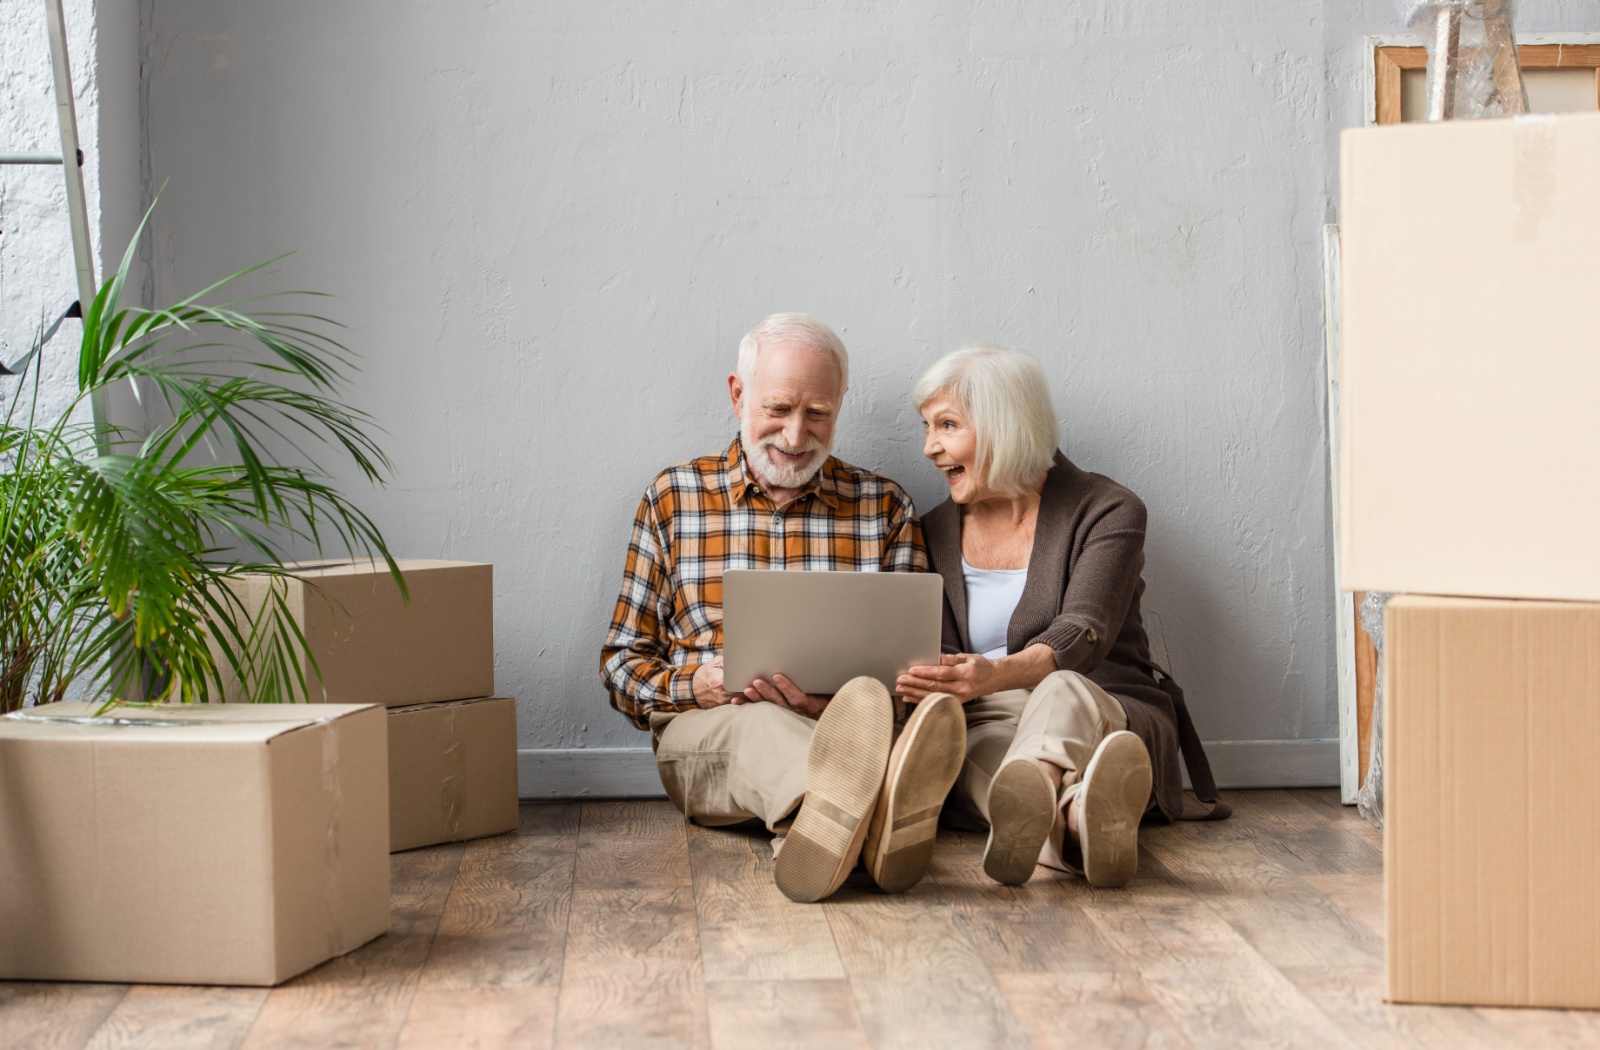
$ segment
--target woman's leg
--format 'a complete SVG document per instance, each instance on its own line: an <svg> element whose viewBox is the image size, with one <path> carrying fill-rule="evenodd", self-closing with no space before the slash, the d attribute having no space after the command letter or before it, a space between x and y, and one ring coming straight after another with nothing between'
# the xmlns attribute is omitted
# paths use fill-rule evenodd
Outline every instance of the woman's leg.
<svg viewBox="0 0 1600 1050"><path fill-rule="evenodd" d="M963 830L981 831L989 828L989 796L991 782L1015 737L1020 716L1028 700L1029 691L1017 689L976 698L962 706L966 721L966 757L946 805L945 816L948 823Z"/></svg>
<svg viewBox="0 0 1600 1050"><path fill-rule="evenodd" d="M1033 689L1019 719L1014 742L1004 756L1005 760L1020 757L1034 758L1052 767L1052 779L1059 775L1062 804L1076 794L1079 779L1100 741L1113 732L1127 728L1127 718L1119 701L1083 675L1069 671L1058 671L1048 676Z"/></svg>
<svg viewBox="0 0 1600 1050"><path fill-rule="evenodd" d="M1066 848L1066 810L1080 790L1082 776L1102 741L1111 734L1127 728L1127 718L1119 701L1082 675L1066 670L1049 675L1033 690L1021 715L1013 743L1004 756L1003 764L1026 759L1044 771L1055 791L1055 817L1038 861L1059 870L1078 870L1065 857L1073 851Z"/></svg>

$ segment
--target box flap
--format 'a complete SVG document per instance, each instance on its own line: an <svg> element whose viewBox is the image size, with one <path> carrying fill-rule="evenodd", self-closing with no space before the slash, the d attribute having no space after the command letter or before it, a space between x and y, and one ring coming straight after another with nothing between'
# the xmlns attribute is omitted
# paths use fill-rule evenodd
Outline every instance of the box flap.
<svg viewBox="0 0 1600 1050"><path fill-rule="evenodd" d="M389 708L390 716L398 716L410 713L424 713L441 709L460 707L468 705L507 701L512 698L504 697L485 696L481 697L416 704Z"/></svg>
<svg viewBox="0 0 1600 1050"><path fill-rule="evenodd" d="M283 734L343 718L373 705L183 704L141 706L117 705L97 715L103 704L91 702L63 702L22 709L0 718L0 739L25 736L132 741L143 739L171 739L180 734L184 740L227 742L264 741Z"/></svg>
<svg viewBox="0 0 1600 1050"><path fill-rule="evenodd" d="M284 567L294 570L294 575L308 579L322 577L364 575L368 574L389 575L389 568L383 561L375 559L326 558L285 563ZM489 563L434 559L396 558L397 566L406 574L436 569L451 569L491 564Z"/></svg>

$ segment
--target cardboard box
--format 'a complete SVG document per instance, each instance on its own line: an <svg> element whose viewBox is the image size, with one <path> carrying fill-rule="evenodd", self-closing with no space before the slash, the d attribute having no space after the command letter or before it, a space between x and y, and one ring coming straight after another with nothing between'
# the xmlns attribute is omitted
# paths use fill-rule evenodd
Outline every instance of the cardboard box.
<svg viewBox="0 0 1600 1050"><path fill-rule="evenodd" d="M1593 405L1600 378L1595 307L1600 271L1594 247L1600 240L1600 114L1576 114L1382 127L1343 132L1341 190L1342 313L1340 583L1341 589L1600 601L1600 488L1593 469L1600 444L1600 414Z"/></svg>
<svg viewBox="0 0 1600 1050"><path fill-rule="evenodd" d="M519 821L515 701L510 698L487 698L390 709L388 740L390 779L390 849L394 851L503 833L517 828Z"/></svg>
<svg viewBox="0 0 1600 1050"><path fill-rule="evenodd" d="M184 705L115 709L111 718L90 718L96 704L52 704L0 719L0 979L274 985L386 932L390 916L385 711L372 706Z"/></svg>
<svg viewBox="0 0 1600 1050"><path fill-rule="evenodd" d="M398 558L409 592L408 606L383 562L331 561L298 564L294 580L250 576L240 581L236 591L252 614L263 608L271 586L286 587L285 600L312 649L322 676L322 690L309 662L302 668L312 700L334 703L371 703L394 707L443 700L488 696L493 694L493 572L490 564ZM224 697L229 703L245 699L236 682L226 682Z"/></svg>
<svg viewBox="0 0 1600 1050"><path fill-rule="evenodd" d="M1400 1002L1600 1008L1600 778L1600 604L1406 597L1390 601L1386 617L1385 864L1387 906L1388 998Z"/></svg>

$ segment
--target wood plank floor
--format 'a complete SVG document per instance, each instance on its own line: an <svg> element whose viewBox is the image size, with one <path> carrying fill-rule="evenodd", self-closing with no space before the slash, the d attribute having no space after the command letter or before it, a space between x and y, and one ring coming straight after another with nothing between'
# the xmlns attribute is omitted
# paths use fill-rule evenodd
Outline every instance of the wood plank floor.
<svg viewBox="0 0 1600 1050"><path fill-rule="evenodd" d="M1140 877L1124 891L1102 891L1043 870L1023 888L992 885L981 873L982 836L943 832L931 876L905 895L883 896L859 873L823 906L793 905L776 892L765 834L691 827L664 801L529 804L517 834L394 855L394 926L387 936L274 990L0 982L0 1048L397 1047L1017 1047L1062 1048L1417 1047L1600 1047L1600 1013L1386 1006L1382 1001L1381 837L1330 791L1229 792L1237 814L1230 822L1146 829Z"/></svg>

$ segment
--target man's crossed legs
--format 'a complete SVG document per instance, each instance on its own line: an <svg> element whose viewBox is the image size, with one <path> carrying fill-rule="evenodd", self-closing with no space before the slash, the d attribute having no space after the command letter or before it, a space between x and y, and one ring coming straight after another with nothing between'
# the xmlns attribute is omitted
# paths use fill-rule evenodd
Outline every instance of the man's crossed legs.
<svg viewBox="0 0 1600 1050"><path fill-rule="evenodd" d="M965 720L960 703L946 694L917 703L902 725L895 726L893 698L878 680L862 677L845 684L816 721L771 703L741 704L652 716L651 727L661 779L673 804L697 823L714 827L759 819L782 838L775 846L774 877L780 889L793 901L814 902L833 894L861 858L879 887L894 893L912 887L928 869L942 805L961 768L965 752Z"/></svg>

